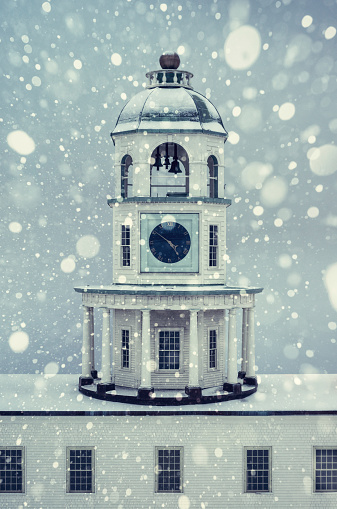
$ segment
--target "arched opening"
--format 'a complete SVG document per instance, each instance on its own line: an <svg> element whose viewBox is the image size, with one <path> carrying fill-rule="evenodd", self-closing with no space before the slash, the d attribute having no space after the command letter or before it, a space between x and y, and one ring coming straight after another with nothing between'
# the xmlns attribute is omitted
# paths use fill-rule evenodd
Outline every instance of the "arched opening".
<svg viewBox="0 0 337 509"><path fill-rule="evenodd" d="M177 144L169 142L159 145L153 152L150 161L150 197L188 196L189 192L189 162L187 153L184 148Z"/></svg>
<svg viewBox="0 0 337 509"><path fill-rule="evenodd" d="M212 155L208 158L207 162L208 168L208 197L213 198L217 198L218 196L218 162L216 157Z"/></svg>
<svg viewBox="0 0 337 509"><path fill-rule="evenodd" d="M124 155L121 162L121 195L123 198L132 197L133 195L133 176L132 167L133 163L130 155Z"/></svg>

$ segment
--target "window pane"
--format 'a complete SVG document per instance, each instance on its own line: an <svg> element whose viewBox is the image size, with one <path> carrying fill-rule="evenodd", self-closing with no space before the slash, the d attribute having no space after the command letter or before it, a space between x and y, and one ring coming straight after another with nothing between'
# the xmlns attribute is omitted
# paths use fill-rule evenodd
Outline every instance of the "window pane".
<svg viewBox="0 0 337 509"><path fill-rule="evenodd" d="M128 330L122 330L122 348L121 353L122 355L121 364L123 368L129 368L130 356L130 331Z"/></svg>
<svg viewBox="0 0 337 509"><path fill-rule="evenodd" d="M157 492L182 492L181 479L181 460L181 449L157 449L157 471L158 471L156 480L157 482Z"/></svg>
<svg viewBox="0 0 337 509"><path fill-rule="evenodd" d="M210 330L209 333L209 368L216 368L217 366L217 331L215 330Z"/></svg>
<svg viewBox="0 0 337 509"><path fill-rule="evenodd" d="M216 225L210 225L209 228L209 266L212 267L216 267L217 265L217 261L218 239L218 226Z"/></svg>
<svg viewBox="0 0 337 509"><path fill-rule="evenodd" d="M68 491L73 492L93 492L93 450L89 449L75 449L75 450L68 450L69 458L68 483L69 487Z"/></svg>
<svg viewBox="0 0 337 509"><path fill-rule="evenodd" d="M331 448L325 449L315 449L315 491L337 491L337 449Z"/></svg>
<svg viewBox="0 0 337 509"><path fill-rule="evenodd" d="M23 459L23 449L0 448L0 492L23 492L23 470L24 466Z"/></svg>
<svg viewBox="0 0 337 509"><path fill-rule="evenodd" d="M121 251L122 259L122 266L130 266L131 255L130 246L131 242L130 241L130 226L126 225L122 225L121 228L121 247L122 253Z"/></svg>
<svg viewBox="0 0 337 509"><path fill-rule="evenodd" d="M179 331L159 331L159 369L179 369L180 345L180 335Z"/></svg>
<svg viewBox="0 0 337 509"><path fill-rule="evenodd" d="M251 491L256 492L265 491L269 491L270 479L270 468L269 455L270 449L246 449L246 490L247 492Z"/></svg>

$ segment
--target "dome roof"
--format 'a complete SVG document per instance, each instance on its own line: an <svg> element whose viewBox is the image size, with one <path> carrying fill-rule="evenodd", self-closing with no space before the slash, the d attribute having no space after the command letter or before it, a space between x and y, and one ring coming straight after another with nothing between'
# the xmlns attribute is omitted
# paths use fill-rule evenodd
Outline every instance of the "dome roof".
<svg viewBox="0 0 337 509"><path fill-rule="evenodd" d="M179 64L179 56L176 62L172 55L162 55L160 63L164 67L160 70L147 73L150 82L147 88L134 96L124 107L121 112L112 135L136 132L184 132L188 133L203 132L219 135L227 138L228 133L224 127L220 116L213 104L201 94L194 91L190 85L190 79L193 75L189 72L175 69ZM171 70L165 67L171 63Z"/></svg>

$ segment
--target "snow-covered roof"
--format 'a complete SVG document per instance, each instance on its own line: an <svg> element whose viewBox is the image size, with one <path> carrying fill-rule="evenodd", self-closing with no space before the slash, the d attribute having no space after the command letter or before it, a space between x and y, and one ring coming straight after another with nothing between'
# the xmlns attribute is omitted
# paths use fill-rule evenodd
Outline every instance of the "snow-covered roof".
<svg viewBox="0 0 337 509"><path fill-rule="evenodd" d="M120 114L113 132L113 135L129 132L195 132L204 132L212 134L221 135L227 138L227 132L223 125L220 115L212 103L205 97L196 91L182 87L166 87L158 86L142 91L137 94L125 105Z"/></svg>
<svg viewBox="0 0 337 509"><path fill-rule="evenodd" d="M11 412L30 413L58 412L63 413L87 413L91 412L130 413L158 412L162 411L176 413L185 412L216 412L236 414L249 413L267 414L272 413L337 412L337 374L277 375L262 375L258 377L259 386L257 392L245 399L202 405L152 407L146 404L142 405L128 404L92 399L81 394L78 390L78 375L57 375L53 376L31 375L11 375L1 374L0 379L2 394L0 401L0 414Z"/></svg>
<svg viewBox="0 0 337 509"><path fill-rule="evenodd" d="M239 287L219 285L164 285L142 285L116 284L114 285L105 285L93 286L95 285L77 286L74 288L76 292L83 293L114 294L150 295L189 295L239 295L261 293L264 288L250 287Z"/></svg>

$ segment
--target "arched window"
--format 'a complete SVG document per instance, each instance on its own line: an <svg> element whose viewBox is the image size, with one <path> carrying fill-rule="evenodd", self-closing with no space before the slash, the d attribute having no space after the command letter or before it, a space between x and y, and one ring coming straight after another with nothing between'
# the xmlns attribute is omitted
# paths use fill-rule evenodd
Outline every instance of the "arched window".
<svg viewBox="0 0 337 509"><path fill-rule="evenodd" d="M121 162L121 197L125 198L133 196L132 188L133 184L132 165L132 159L130 155L124 155Z"/></svg>
<svg viewBox="0 0 337 509"><path fill-rule="evenodd" d="M170 142L159 145L153 152L150 161L150 196L155 197L184 196L188 196L189 190L189 162L187 153L184 148L177 144Z"/></svg>
<svg viewBox="0 0 337 509"><path fill-rule="evenodd" d="M217 198L218 196L218 162L216 157L212 155L209 157L207 161L208 169L208 196L211 198Z"/></svg>

